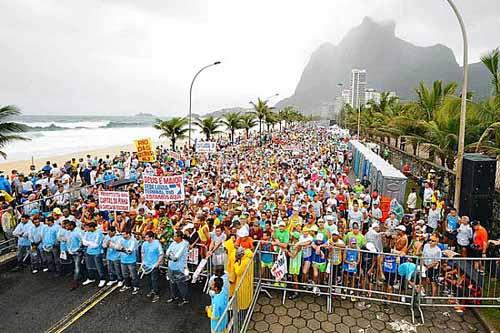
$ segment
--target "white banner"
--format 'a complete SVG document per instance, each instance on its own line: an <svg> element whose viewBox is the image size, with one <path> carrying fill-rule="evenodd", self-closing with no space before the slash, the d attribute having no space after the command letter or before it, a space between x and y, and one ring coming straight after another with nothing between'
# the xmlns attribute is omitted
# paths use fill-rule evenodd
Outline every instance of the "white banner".
<svg viewBox="0 0 500 333"><path fill-rule="evenodd" d="M158 201L169 202L180 201L184 200L185 196L183 181L183 175L178 175L174 176L144 176L143 178L145 199L149 201Z"/></svg>
<svg viewBox="0 0 500 333"><path fill-rule="evenodd" d="M283 278L287 273L287 262L285 252L280 250L280 252L278 256L271 269L271 274L275 277L276 281L281 281Z"/></svg>
<svg viewBox="0 0 500 333"><path fill-rule="evenodd" d="M206 142L197 142L196 145L196 149L195 147L196 152L201 153L215 153L216 151L216 143L214 142L208 141Z"/></svg>
<svg viewBox="0 0 500 333"><path fill-rule="evenodd" d="M99 210L120 211L130 211L130 200L128 192L118 191L99 191L98 199L99 203Z"/></svg>

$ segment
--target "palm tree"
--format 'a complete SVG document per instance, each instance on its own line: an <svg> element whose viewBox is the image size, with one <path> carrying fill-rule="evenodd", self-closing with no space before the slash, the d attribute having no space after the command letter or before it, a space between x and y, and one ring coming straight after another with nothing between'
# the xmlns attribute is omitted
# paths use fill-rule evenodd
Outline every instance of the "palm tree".
<svg viewBox="0 0 500 333"><path fill-rule="evenodd" d="M265 119L267 114L268 114L271 109L267 104L267 100L262 100L258 97L257 103L251 102L249 102L253 105L254 109L254 113L259 122L259 135L263 134L262 133L262 123Z"/></svg>
<svg viewBox="0 0 500 333"><path fill-rule="evenodd" d="M265 122L267 126L267 132L270 132L271 125L274 129L274 125L279 121L278 118L277 114L270 110L269 110L266 115L264 119Z"/></svg>
<svg viewBox="0 0 500 333"><path fill-rule="evenodd" d="M500 95L500 72L499 68L500 52L498 48L481 57L482 62L491 74L492 76L492 89L493 95Z"/></svg>
<svg viewBox="0 0 500 333"><path fill-rule="evenodd" d="M231 143L234 143L234 139L235 133L236 130L241 128L241 123L242 119L240 113L238 112L230 112L225 115L223 120L222 121L222 122L227 128L230 132L231 139Z"/></svg>
<svg viewBox="0 0 500 333"><path fill-rule="evenodd" d="M438 80L434 82L432 88L428 88L423 81L421 82L416 90L417 97L417 101L410 104L414 107L414 112L417 112L422 115L420 116L427 121L431 121L434 117L434 113L437 111L444 101L447 96L454 95L456 90L457 86L456 82L452 82L444 86L443 85L442 81Z"/></svg>
<svg viewBox="0 0 500 333"><path fill-rule="evenodd" d="M202 133L204 133L207 141L211 141L210 140L213 134L223 133L219 129L222 124L221 120L212 116L207 116L202 119L198 119L194 121L195 125L199 127Z"/></svg>
<svg viewBox="0 0 500 333"><path fill-rule="evenodd" d="M189 131L186 127L188 124L188 119L184 117L176 117L166 120L156 119L156 123L152 127L161 131L160 138L165 137L169 138L171 141L172 150L176 151L175 150L175 145L177 140L186 138ZM190 145L190 143L187 144Z"/></svg>
<svg viewBox="0 0 500 333"><path fill-rule="evenodd" d="M296 112L295 108L292 106L286 106L286 107L279 111L279 118L280 132L281 130L281 122L284 121L285 123L285 130L288 123L289 124L291 121L293 117L293 116Z"/></svg>
<svg viewBox="0 0 500 333"><path fill-rule="evenodd" d="M17 134L18 133L22 133L28 131L28 126L16 122L8 121L10 117L18 115L21 113L17 107L12 105L7 105L9 106L0 107L0 148L4 147L8 144L14 141L19 140L26 141L30 139ZM0 150L0 155L5 159L7 158L7 154Z"/></svg>
<svg viewBox="0 0 500 333"><path fill-rule="evenodd" d="M241 116L240 128L245 130L247 140L249 137L249 133L252 128L256 126L258 122L257 121L254 114L252 113L247 113Z"/></svg>

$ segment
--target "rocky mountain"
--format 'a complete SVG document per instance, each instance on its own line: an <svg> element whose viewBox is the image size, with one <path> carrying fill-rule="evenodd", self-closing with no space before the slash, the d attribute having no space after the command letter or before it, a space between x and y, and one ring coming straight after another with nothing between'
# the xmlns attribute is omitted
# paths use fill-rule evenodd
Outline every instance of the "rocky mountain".
<svg viewBox="0 0 500 333"><path fill-rule="evenodd" d="M349 85L349 75L351 68L367 69L368 87L381 91L395 91L402 100L413 98L415 88L420 80L429 83L435 80L452 81L461 82L462 68L457 62L451 49L441 44L428 47L419 47L395 36L395 24L391 22L379 23L370 18L366 17L361 24L348 32L338 45L327 43L322 44L312 55L309 62L303 72L294 94L290 97L280 101L276 106L280 108L289 105L293 105L306 114L318 113L322 103L331 103ZM481 63L469 65L469 91L473 91L476 97L488 96L490 92L490 78L487 71ZM344 87L339 87L337 83L342 83Z"/></svg>

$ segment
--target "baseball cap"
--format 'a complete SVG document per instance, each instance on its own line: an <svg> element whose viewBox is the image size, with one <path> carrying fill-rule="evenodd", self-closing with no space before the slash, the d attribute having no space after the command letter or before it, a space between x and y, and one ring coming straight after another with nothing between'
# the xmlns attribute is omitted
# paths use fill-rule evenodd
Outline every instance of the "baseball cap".
<svg viewBox="0 0 500 333"><path fill-rule="evenodd" d="M372 224L372 228L375 228L379 227L379 223L376 223L376 222Z"/></svg>
<svg viewBox="0 0 500 333"><path fill-rule="evenodd" d="M357 242L357 241L355 237L351 237L353 238L350 238L350 243L352 244L356 244Z"/></svg>
<svg viewBox="0 0 500 333"><path fill-rule="evenodd" d="M368 242L365 247L366 247L367 250L371 252L377 252L376 246L372 243L370 242Z"/></svg>
<svg viewBox="0 0 500 333"><path fill-rule="evenodd" d="M57 207L58 208L53 209L52 213L54 214L61 215L62 215L62 213L61 209Z"/></svg>
<svg viewBox="0 0 500 333"><path fill-rule="evenodd" d="M398 230L402 230L400 231L406 232L406 227L403 225L399 225L395 228Z"/></svg>
<svg viewBox="0 0 500 333"><path fill-rule="evenodd" d="M281 220L278 224L278 226L286 226L285 222Z"/></svg>

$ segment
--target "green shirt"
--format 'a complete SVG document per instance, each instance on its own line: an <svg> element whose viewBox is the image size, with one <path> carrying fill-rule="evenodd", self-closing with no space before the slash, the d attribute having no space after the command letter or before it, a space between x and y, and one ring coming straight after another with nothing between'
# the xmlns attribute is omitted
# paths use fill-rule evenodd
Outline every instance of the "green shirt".
<svg viewBox="0 0 500 333"><path fill-rule="evenodd" d="M357 244L361 249L365 244L366 242L364 236L360 233L359 232L356 236L352 231L346 234L344 238L344 243L345 241L346 246L348 246L349 242L352 237L356 238L357 242Z"/></svg>
<svg viewBox="0 0 500 333"><path fill-rule="evenodd" d="M289 243L290 235L289 231L287 230L282 231L278 229L274 233L274 238L278 240L281 243L285 243L285 244Z"/></svg>

